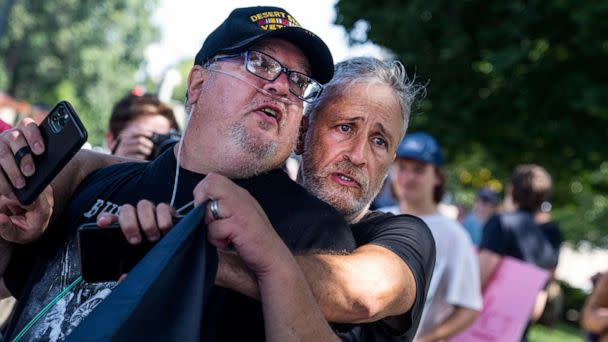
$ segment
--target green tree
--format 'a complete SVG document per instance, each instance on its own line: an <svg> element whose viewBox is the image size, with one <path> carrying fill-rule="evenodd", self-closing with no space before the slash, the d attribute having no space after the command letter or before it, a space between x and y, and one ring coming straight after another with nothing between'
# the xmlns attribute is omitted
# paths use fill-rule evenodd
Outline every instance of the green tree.
<svg viewBox="0 0 608 342"><path fill-rule="evenodd" d="M187 82L190 70L192 69L193 63L192 59L188 58L177 63L174 67L179 73L183 81L173 89L172 99L181 102L185 102L185 95L187 88Z"/></svg>
<svg viewBox="0 0 608 342"><path fill-rule="evenodd" d="M369 40L391 50L421 81L429 80L426 99L419 104L418 114L412 119L411 130L427 130L438 136L453 166L457 166L471 156L483 156L478 165L467 171L474 176L483 167L493 166L492 176L505 180L516 164L533 162L546 166L556 181L554 197L556 208L570 208L566 229L572 239L606 235L608 231L608 215L595 213L594 226L582 225L582 217L589 217L589 209L576 204L583 200L573 184L581 182L581 191L592 197L597 186L591 180L603 161L608 160L608 150L605 146L608 117L608 36L608 2L564 0L552 1L415 0L405 1L381 0L372 2L363 0L340 0L336 6L338 14L336 21L350 32L353 43ZM362 28L367 28L366 34L362 34ZM596 230L589 236L589 229Z"/></svg>
<svg viewBox="0 0 608 342"><path fill-rule="evenodd" d="M41 102L52 105L62 98L72 102L87 127L91 143L100 144L113 103L127 92L135 84L135 76L142 63L144 48L158 37L159 31L151 22L151 15L157 4L158 0L108 0L104 1L78 0L56 0L52 1L22 0L15 3L10 14L6 31L0 42L0 59L4 75L2 82L3 88L11 96L34 103Z"/></svg>

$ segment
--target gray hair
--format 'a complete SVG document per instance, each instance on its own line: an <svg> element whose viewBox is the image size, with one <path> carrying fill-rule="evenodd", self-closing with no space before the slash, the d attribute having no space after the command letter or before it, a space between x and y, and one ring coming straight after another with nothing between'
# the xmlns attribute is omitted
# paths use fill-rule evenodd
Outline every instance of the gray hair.
<svg viewBox="0 0 608 342"><path fill-rule="evenodd" d="M314 113L325 104L325 102L337 97L348 91L349 87L356 83L369 82L378 82L386 84L394 90L396 96L398 97L404 121L403 134L405 134L409 121L412 104L418 94L424 93L425 89L424 85L419 85L415 84L415 78L409 79L404 66L400 61L396 60L391 62L387 62L371 57L354 57L336 64L333 78L328 83L324 85L324 89L320 96L306 106L304 115L309 116L312 124Z"/></svg>

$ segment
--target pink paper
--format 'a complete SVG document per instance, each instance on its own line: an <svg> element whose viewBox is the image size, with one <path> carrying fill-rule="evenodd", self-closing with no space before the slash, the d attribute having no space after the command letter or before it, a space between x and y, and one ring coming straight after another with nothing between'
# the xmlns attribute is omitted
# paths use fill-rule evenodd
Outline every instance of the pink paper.
<svg viewBox="0 0 608 342"><path fill-rule="evenodd" d="M474 342L478 341L491 342L512 342L519 341L527 323L534 305L536 296L545 283L548 277L548 272L535 266L510 257L503 257L494 275L486 287L483 297L483 309L477 320L468 329L448 340L452 342Z"/></svg>

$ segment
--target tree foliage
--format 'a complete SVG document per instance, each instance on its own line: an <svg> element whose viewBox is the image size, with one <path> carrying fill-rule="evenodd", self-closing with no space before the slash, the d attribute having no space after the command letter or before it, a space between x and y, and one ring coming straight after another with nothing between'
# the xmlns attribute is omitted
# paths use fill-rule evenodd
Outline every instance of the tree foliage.
<svg viewBox="0 0 608 342"><path fill-rule="evenodd" d="M488 168L494 178L505 179L516 165L522 163L537 163L546 167L555 179L554 203L571 239L605 236L608 232L608 210L602 198L606 193L603 162L608 161L608 149L605 145L608 128L608 27L608 2L564 0L549 1L415 0L406 1L380 0L372 2L363 0L340 0L336 6L338 14L336 21L350 31L353 44L367 39L386 47L405 63L411 73L415 72L419 80L428 81L427 96L419 105L419 115L414 116L409 130L426 130L438 136L454 168L459 168L459 174L476 175L483 168ZM478 164L465 166L472 156L481 156ZM361 27L368 27L367 35L361 35Z"/></svg>
<svg viewBox="0 0 608 342"><path fill-rule="evenodd" d="M187 88L187 82L190 71L192 68L193 62L191 58L189 58L181 61L174 66L180 75L183 81L175 87L172 93L172 99L178 102L183 103L185 100L185 96Z"/></svg>
<svg viewBox="0 0 608 342"><path fill-rule="evenodd" d="M72 102L88 129L93 143L100 143L113 103L122 96L134 85L135 77L143 60L144 48L158 36L158 30L152 23L150 18L157 4L157 0L108 0L102 1L80 0L55 0L51 1L21 0L15 2L10 14L6 32L0 43L0 60L4 70L0 73L4 79L0 84L5 92L21 100L52 105L62 99Z"/></svg>

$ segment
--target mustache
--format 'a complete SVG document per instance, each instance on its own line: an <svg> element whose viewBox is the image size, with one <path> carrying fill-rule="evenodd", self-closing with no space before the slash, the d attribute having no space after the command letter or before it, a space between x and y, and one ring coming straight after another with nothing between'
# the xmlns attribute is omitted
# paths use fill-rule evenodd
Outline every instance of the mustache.
<svg viewBox="0 0 608 342"><path fill-rule="evenodd" d="M353 179L364 189L369 189L369 180L361 168L356 166L348 160L343 159L343 160L337 162L332 165L328 171L328 174L339 172Z"/></svg>

